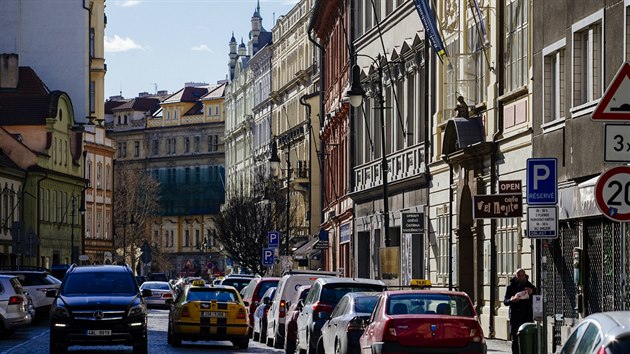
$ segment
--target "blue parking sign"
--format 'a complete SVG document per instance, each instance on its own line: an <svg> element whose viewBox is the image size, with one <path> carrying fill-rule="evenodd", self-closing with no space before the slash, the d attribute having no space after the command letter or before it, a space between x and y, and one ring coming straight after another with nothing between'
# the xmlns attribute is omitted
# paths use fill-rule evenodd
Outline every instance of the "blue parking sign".
<svg viewBox="0 0 630 354"><path fill-rule="evenodd" d="M529 158L527 162L526 172L527 176L526 197L526 201L528 205L553 205L557 204L558 194L557 171L557 158Z"/></svg>
<svg viewBox="0 0 630 354"><path fill-rule="evenodd" d="M275 260L274 257L274 249L272 248L263 248L262 253L262 265L265 266L271 266L273 265Z"/></svg>
<svg viewBox="0 0 630 354"><path fill-rule="evenodd" d="M268 247L271 248L278 248L279 246L280 235L278 231L268 231Z"/></svg>

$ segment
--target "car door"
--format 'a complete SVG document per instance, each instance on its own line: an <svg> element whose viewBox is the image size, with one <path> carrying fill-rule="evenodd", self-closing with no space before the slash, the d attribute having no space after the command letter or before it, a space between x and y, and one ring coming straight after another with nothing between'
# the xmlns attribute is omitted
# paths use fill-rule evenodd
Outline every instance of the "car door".
<svg viewBox="0 0 630 354"><path fill-rule="evenodd" d="M386 301L386 296L380 295L372 313L369 319L363 335L362 335L360 339L361 353L370 354L372 353L371 346L374 340L375 332L378 326L378 322L382 311L383 305Z"/></svg>
<svg viewBox="0 0 630 354"><path fill-rule="evenodd" d="M562 348L559 354L574 354L574 352L580 339L586 330L589 323L589 321L585 321L577 326L565 343Z"/></svg>
<svg viewBox="0 0 630 354"><path fill-rule="evenodd" d="M326 354L327 353L334 353L334 347L335 339L338 334L338 330L340 319L342 319L348 308L348 304L350 303L348 296L344 296L340 301L331 314L329 320L323 325L322 330L322 338Z"/></svg>
<svg viewBox="0 0 630 354"><path fill-rule="evenodd" d="M316 282L311 289L308 295L304 301L304 305L298 316L297 323L297 328L298 340L299 348L304 349L308 349L307 333L307 329L312 311L312 305L318 298L322 287L320 283Z"/></svg>
<svg viewBox="0 0 630 354"><path fill-rule="evenodd" d="M590 354L593 352L597 352L599 346L600 346L603 337L599 328L594 322L590 322L587 327L580 339L573 354Z"/></svg>

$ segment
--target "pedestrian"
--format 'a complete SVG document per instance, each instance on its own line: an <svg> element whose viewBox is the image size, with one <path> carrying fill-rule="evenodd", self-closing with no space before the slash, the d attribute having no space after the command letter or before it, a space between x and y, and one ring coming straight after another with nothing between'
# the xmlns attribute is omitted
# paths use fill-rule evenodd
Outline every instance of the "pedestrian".
<svg viewBox="0 0 630 354"><path fill-rule="evenodd" d="M524 323L533 322L532 303L532 299L531 295L536 292L535 286L528 280L528 276L524 269L519 268L507 287L504 299L504 304L510 307L509 311L510 331L512 339L512 354L519 354L518 331L519 327Z"/></svg>

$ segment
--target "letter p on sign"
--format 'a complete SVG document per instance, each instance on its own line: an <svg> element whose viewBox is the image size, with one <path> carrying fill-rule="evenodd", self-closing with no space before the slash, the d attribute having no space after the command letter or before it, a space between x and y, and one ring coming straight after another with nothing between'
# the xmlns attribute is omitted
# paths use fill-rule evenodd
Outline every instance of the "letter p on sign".
<svg viewBox="0 0 630 354"><path fill-rule="evenodd" d="M558 189L557 186L557 158L531 158L527 160L526 172L527 176L526 199L528 205L553 205L557 204Z"/></svg>
<svg viewBox="0 0 630 354"><path fill-rule="evenodd" d="M539 189L539 181L545 181L549 178L550 174L550 170L548 166L542 165L534 165L534 177L533 175L534 181L534 189L537 190Z"/></svg>

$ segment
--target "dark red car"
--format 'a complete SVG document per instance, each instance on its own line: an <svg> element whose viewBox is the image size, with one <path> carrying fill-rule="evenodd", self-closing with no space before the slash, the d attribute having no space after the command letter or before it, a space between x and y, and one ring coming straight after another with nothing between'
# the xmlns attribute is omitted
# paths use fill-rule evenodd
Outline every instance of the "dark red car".
<svg viewBox="0 0 630 354"><path fill-rule="evenodd" d="M285 318L285 344L284 346L286 354L292 354L296 351L297 329L297 319L303 306L303 301L307 296L312 285L304 285L299 287L298 287L294 297L291 302Z"/></svg>
<svg viewBox="0 0 630 354"><path fill-rule="evenodd" d="M398 291L385 291L380 295L373 312L360 339L361 353L366 354L420 353L453 352L471 354L486 354L486 345L482 329L472 303L467 294L462 292L427 290L400 290Z"/></svg>
<svg viewBox="0 0 630 354"><path fill-rule="evenodd" d="M275 277L268 277L262 278L258 277L250 280L249 284L242 290L243 297L243 301L248 309L250 332L250 338L253 334L254 314L264 294L269 288L276 287L280 279Z"/></svg>

